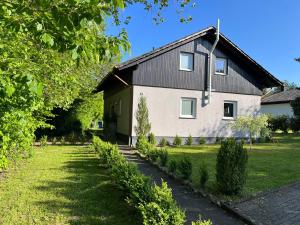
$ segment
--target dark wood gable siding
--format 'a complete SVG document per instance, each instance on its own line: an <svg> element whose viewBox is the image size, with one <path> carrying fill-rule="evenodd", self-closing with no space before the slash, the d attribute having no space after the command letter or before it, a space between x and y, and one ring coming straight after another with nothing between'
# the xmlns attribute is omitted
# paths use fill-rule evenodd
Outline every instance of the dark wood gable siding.
<svg viewBox="0 0 300 225"><path fill-rule="evenodd" d="M208 61L208 54L212 44L207 40L203 38L200 38L195 40L162 54L139 64L136 70L133 71L132 84L135 85L186 89L197 90L205 90L206 86L206 81ZM250 72L246 71L241 64L240 64L217 46L215 53L218 57L224 57L228 58L228 76L212 75L212 89L219 92L238 93L244 94L261 95L262 93L260 87L256 82ZM190 72L186 71L182 71L179 69L180 57L180 52L189 52L194 54L194 70Z"/></svg>

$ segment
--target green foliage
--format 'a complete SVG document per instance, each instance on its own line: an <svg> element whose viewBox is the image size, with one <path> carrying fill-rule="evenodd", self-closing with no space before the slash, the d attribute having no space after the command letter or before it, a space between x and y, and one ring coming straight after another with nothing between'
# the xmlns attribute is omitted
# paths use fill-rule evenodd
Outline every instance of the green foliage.
<svg viewBox="0 0 300 225"><path fill-rule="evenodd" d="M252 147L252 138L254 138L261 135L261 134L266 135L270 134L269 133L268 124L268 117L265 113L260 115L254 116L242 116L238 117L234 123L232 125L233 129L244 133L244 135L249 135L250 143L250 150Z"/></svg>
<svg viewBox="0 0 300 225"><path fill-rule="evenodd" d="M159 152L158 152L159 150L153 147L152 150L151 148L149 152L148 150L147 156L152 162L156 162L158 160L159 156Z"/></svg>
<svg viewBox="0 0 300 225"><path fill-rule="evenodd" d="M164 225L164 224L175 225L183 225L185 221L185 214L177 205L174 199L173 199L171 190L164 181L161 186L154 185L150 182L149 178L144 176L140 173L135 165L130 163L125 160L124 156L119 153L118 147L107 142L103 142L99 137L93 137L93 146L95 150L99 155L101 161L111 168L113 180L123 192L128 202L139 211L142 217L143 224L155 225L159 224Z"/></svg>
<svg viewBox="0 0 300 225"><path fill-rule="evenodd" d="M178 161L178 166L177 164L178 170L179 172L184 179L190 179L192 172L192 164L189 158L185 156L186 157L184 157Z"/></svg>
<svg viewBox="0 0 300 225"><path fill-rule="evenodd" d="M47 146L47 142L48 138L46 135L43 135L40 140L40 146L43 147Z"/></svg>
<svg viewBox="0 0 300 225"><path fill-rule="evenodd" d="M236 194L240 194L246 181L246 170L248 158L247 151L243 146L242 142L238 143L235 139L231 138L226 140L222 141L217 157L216 172L216 178L219 189L222 193L230 195Z"/></svg>
<svg viewBox="0 0 300 225"><path fill-rule="evenodd" d="M213 225L211 221L209 220L205 220L199 219L199 220L194 222L193 220L192 225Z"/></svg>
<svg viewBox="0 0 300 225"><path fill-rule="evenodd" d="M150 154L148 153L155 147L151 144L150 144L145 136L139 136L136 144L136 147L142 154L146 155Z"/></svg>
<svg viewBox="0 0 300 225"><path fill-rule="evenodd" d="M156 146L156 142L157 144L156 139L154 133L150 132L148 136L148 139L149 143L153 145L154 146Z"/></svg>
<svg viewBox="0 0 300 225"><path fill-rule="evenodd" d="M168 168L169 172L174 173L176 173L177 169L177 162L174 160L170 160L169 165L168 163Z"/></svg>
<svg viewBox="0 0 300 225"><path fill-rule="evenodd" d="M294 117L290 118L290 123L289 121L290 129L294 132L299 132L300 128L300 118L298 117Z"/></svg>
<svg viewBox="0 0 300 225"><path fill-rule="evenodd" d="M63 135L60 139L60 145L65 145L66 144L65 137Z"/></svg>
<svg viewBox="0 0 300 225"><path fill-rule="evenodd" d="M57 139L58 138L54 137L52 139L52 145L56 145L57 143Z"/></svg>
<svg viewBox="0 0 300 225"><path fill-rule="evenodd" d="M147 106L146 97L144 96L140 96L139 101L137 108L137 110L135 113L135 117L137 121L137 126L134 127L135 131L135 132L137 135L138 136L144 136L146 137L148 133L149 133L151 129L151 125L149 121L149 114Z"/></svg>
<svg viewBox="0 0 300 225"><path fill-rule="evenodd" d="M291 102L291 106L293 110L294 114L294 115L296 118L300 118L300 97L298 97L292 101Z"/></svg>
<svg viewBox="0 0 300 225"><path fill-rule="evenodd" d="M207 163L206 165L203 161L200 165L199 169L200 179L200 186L204 188L209 178L208 168L207 167Z"/></svg>
<svg viewBox="0 0 300 225"><path fill-rule="evenodd" d="M164 148L160 148L162 149L158 150L158 153L160 161L160 165L164 167L165 166L167 165L168 160L169 156L168 151Z"/></svg>
<svg viewBox="0 0 300 225"><path fill-rule="evenodd" d="M199 140L199 144L202 145L206 143L206 139L203 137L202 136Z"/></svg>
<svg viewBox="0 0 300 225"><path fill-rule="evenodd" d="M269 116L268 121L270 129L274 132L277 130L280 130L285 133L288 133L289 126L289 117L286 115L282 115L278 116Z"/></svg>
<svg viewBox="0 0 300 225"><path fill-rule="evenodd" d="M160 141L160 146L165 147L167 144L167 140L164 138L163 137Z"/></svg>
<svg viewBox="0 0 300 225"><path fill-rule="evenodd" d="M182 143L182 138L177 135L176 135L174 139L173 144L174 145L177 147L181 145Z"/></svg>
<svg viewBox="0 0 300 225"><path fill-rule="evenodd" d="M190 146L192 145L193 141L193 139L191 135L190 134L186 141L186 144Z"/></svg>

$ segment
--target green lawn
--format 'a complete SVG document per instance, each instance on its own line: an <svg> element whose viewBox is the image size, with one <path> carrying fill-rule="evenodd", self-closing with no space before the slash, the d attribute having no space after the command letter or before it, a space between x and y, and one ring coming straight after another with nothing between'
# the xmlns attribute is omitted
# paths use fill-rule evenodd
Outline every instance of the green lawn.
<svg viewBox="0 0 300 225"><path fill-rule="evenodd" d="M94 154L86 147L64 146L50 146L45 149L36 149L34 157L22 163L9 171L5 178L0 178L0 224L4 225L21 224L47 224L51 225L66 224L90 224L124 225L128 224L133 225L137 224L134 214L127 206L123 200L121 194L112 184L108 172L98 166L98 161Z"/></svg>
<svg viewBox="0 0 300 225"><path fill-rule="evenodd" d="M259 192L264 191L285 185L293 182L300 181L300 136L291 134L285 135L277 134L275 138L279 143L258 144L253 147L252 151L248 151L249 155L248 168L248 178L243 195L245 196ZM177 160L181 158L185 155L191 159L193 166L192 182L197 186L199 185L199 166L202 161L206 162L208 166L210 178L207 185L209 190L213 191L215 186L215 175L216 155L220 146L216 144L212 145L194 146L184 146L176 148L169 148L170 159L175 159Z"/></svg>

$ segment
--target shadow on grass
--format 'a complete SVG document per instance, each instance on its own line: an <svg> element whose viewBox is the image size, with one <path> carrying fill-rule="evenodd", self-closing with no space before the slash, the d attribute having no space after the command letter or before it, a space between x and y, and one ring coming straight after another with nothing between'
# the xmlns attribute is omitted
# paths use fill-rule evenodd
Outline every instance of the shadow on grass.
<svg viewBox="0 0 300 225"><path fill-rule="evenodd" d="M70 224L87 224L91 225L96 224L118 225L129 224L133 225L137 223L137 217L132 209L128 208L126 204L121 197L121 193L117 190L111 182L107 171L99 167L98 159L96 159L87 149L82 149L73 154L67 162L59 169L67 172L70 176L66 177L63 181L48 181L46 185L35 187L37 190L53 194L58 197L53 200L46 200L38 202L39 206L52 213L62 215L68 219Z"/></svg>

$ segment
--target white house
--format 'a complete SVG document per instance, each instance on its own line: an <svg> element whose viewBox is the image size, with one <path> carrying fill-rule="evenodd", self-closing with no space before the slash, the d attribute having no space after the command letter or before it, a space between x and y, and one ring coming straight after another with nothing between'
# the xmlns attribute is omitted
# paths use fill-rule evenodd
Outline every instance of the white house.
<svg viewBox="0 0 300 225"><path fill-rule="evenodd" d="M289 90L273 94L269 96L265 97L262 98L261 105L261 112L271 114L275 116L284 115L291 117L294 115L293 110L290 103L298 97L300 97L300 90L298 89L291 89Z"/></svg>

